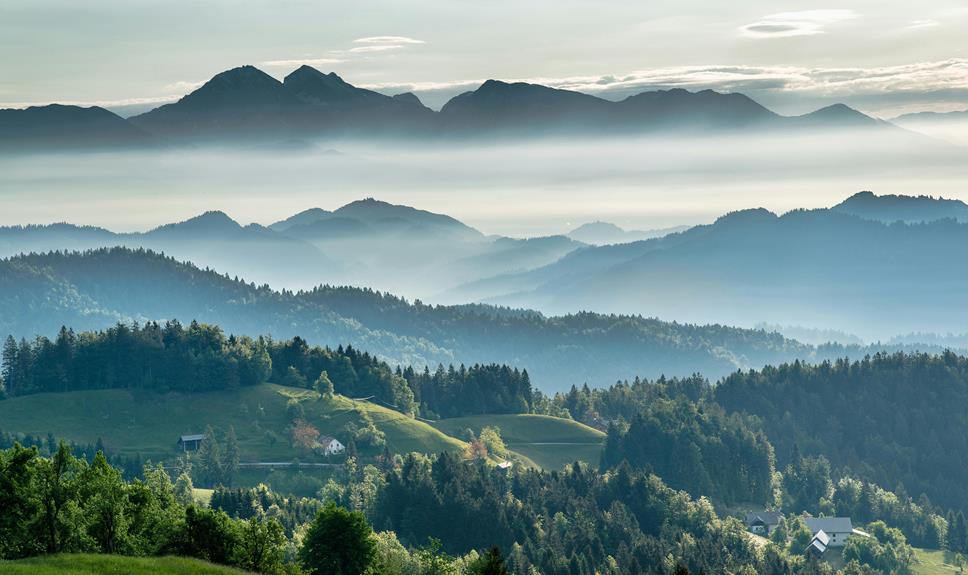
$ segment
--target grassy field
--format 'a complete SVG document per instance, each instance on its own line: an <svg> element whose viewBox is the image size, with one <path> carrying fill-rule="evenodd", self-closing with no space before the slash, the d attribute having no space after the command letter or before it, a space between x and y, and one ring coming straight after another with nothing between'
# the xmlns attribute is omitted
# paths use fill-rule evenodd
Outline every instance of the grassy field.
<svg viewBox="0 0 968 575"><path fill-rule="evenodd" d="M109 451L130 455L140 453L145 459L162 460L178 455L177 439L181 434L202 433L208 424L221 432L233 425L237 435L243 462L267 461L286 462L298 458L306 462L312 458L293 447L286 430L292 420L286 409L290 401L300 404L307 420L317 427L323 435L331 435L345 441L343 428L348 422L360 423L360 412L368 412L378 428L384 432L391 451L398 453L414 451L430 453L463 449L464 443L446 435L427 424L380 406L339 397L331 402L319 401L315 392L269 384L265 384L228 392L211 392L192 394L159 394L148 392L121 390L96 390L26 396L0 401L0 427L3 431L45 436L50 433L59 438L91 444L100 438Z"/></svg>
<svg viewBox="0 0 968 575"><path fill-rule="evenodd" d="M445 419L432 424L439 430L451 436L464 438L465 429L470 429L477 433L485 426L496 426L500 428L502 437L511 450L524 456L543 468L550 469L558 469L577 460L585 461L593 465L598 465L605 434L588 426L571 420L541 415L529 415L487 415Z"/></svg>
<svg viewBox="0 0 968 575"><path fill-rule="evenodd" d="M915 549L916 561L911 570L914 575L952 575L965 572L954 565L954 559L952 554L941 550L937 550Z"/></svg>
<svg viewBox="0 0 968 575"><path fill-rule="evenodd" d="M66 554L15 561L0 561L0 575L188 575L239 575L247 572L192 559L172 557L146 558L123 557L107 555L85 555Z"/></svg>

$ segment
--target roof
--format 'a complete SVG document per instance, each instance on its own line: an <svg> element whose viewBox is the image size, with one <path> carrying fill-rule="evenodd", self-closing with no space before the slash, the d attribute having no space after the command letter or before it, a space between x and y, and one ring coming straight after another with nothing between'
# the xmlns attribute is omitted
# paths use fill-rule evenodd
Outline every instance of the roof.
<svg viewBox="0 0 968 575"><path fill-rule="evenodd" d="M746 514L746 518L745 520L747 525L753 525L758 521L765 525L775 525L779 524L779 521L783 516L782 512L776 511L760 511L758 512L750 512Z"/></svg>
<svg viewBox="0 0 968 575"><path fill-rule="evenodd" d="M853 533L853 527L850 517L823 517L817 518L809 517L804 519L805 524L809 528L811 532L816 533L824 530L827 534L834 533Z"/></svg>
<svg viewBox="0 0 968 575"><path fill-rule="evenodd" d="M819 554L823 554L827 549L827 545L821 541L816 538L814 538L807 547L805 551L808 552L813 551Z"/></svg>
<svg viewBox="0 0 968 575"><path fill-rule="evenodd" d="M820 542L826 546L829 542L829 537L823 530L819 530L812 539Z"/></svg>
<svg viewBox="0 0 968 575"><path fill-rule="evenodd" d="M203 434L193 434L189 435L180 435L180 442L198 441L203 440L206 436Z"/></svg>
<svg viewBox="0 0 968 575"><path fill-rule="evenodd" d="M333 437L327 436L323 436L318 439L318 443L324 446L328 446L334 442L341 445L337 439Z"/></svg>

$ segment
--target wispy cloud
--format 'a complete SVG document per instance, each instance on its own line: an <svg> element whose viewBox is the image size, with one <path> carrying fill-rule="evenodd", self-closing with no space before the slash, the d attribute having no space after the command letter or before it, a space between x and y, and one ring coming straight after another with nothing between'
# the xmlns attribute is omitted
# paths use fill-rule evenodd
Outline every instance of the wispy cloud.
<svg viewBox="0 0 968 575"><path fill-rule="evenodd" d="M346 60L333 58L307 58L303 59L295 59L265 61L260 64L267 67L296 67L304 65L313 66L319 66L343 63Z"/></svg>
<svg viewBox="0 0 968 575"><path fill-rule="evenodd" d="M920 29L931 28L940 26L940 22L936 20L930 19L922 19L918 20L915 20L909 23L905 28L913 30Z"/></svg>
<svg viewBox="0 0 968 575"><path fill-rule="evenodd" d="M813 10L779 13L766 16L758 21L746 25L740 28L741 35L751 38L778 38L816 35L825 33L825 28L832 24L857 18L857 14L851 10L843 9L828 9L824 10Z"/></svg>
<svg viewBox="0 0 968 575"><path fill-rule="evenodd" d="M166 85L164 89L166 92L182 94L193 91L203 85L206 81L179 81Z"/></svg>
<svg viewBox="0 0 968 575"><path fill-rule="evenodd" d="M931 94L948 94L951 100L968 101L968 58L955 58L946 60L878 67L844 67L746 66L719 65L668 67L636 71L624 74L609 74L563 77L526 77L505 79L511 82L528 82L615 98L647 90L681 88L693 90L710 89L725 92L768 93L821 98L840 98L860 96L874 96L923 95L929 100ZM484 82L484 78L426 82L384 82L359 84L363 87L388 93L409 91L426 94L442 94L475 89ZM113 107L169 102L196 88L200 82L176 82L165 87L166 96L105 101L60 101L67 104ZM286 66L327 62L333 59L275 61ZM43 103L3 103L0 107L24 107Z"/></svg>
<svg viewBox="0 0 968 575"><path fill-rule="evenodd" d="M349 53L366 53L381 52L397 50L404 48L404 45L384 44L376 44L374 45L360 46L349 49Z"/></svg>
<svg viewBox="0 0 968 575"><path fill-rule="evenodd" d="M679 88L694 90L711 89L723 92L775 93L823 98L841 98L857 96L874 96L930 94L935 93L964 94L968 99L968 57L947 60L881 67L812 68L788 66L740 66L718 65L656 68L619 75L612 74L566 77L531 77L506 80L541 84L553 87L617 98L648 90ZM390 82L366 84L367 88L390 93L406 91L421 93L450 93L475 89L485 79L465 79L442 82L396 83Z"/></svg>
<svg viewBox="0 0 968 575"><path fill-rule="evenodd" d="M404 36L374 36L355 39L353 42L360 44L390 44L394 45L417 44L425 44L425 41L420 40Z"/></svg>

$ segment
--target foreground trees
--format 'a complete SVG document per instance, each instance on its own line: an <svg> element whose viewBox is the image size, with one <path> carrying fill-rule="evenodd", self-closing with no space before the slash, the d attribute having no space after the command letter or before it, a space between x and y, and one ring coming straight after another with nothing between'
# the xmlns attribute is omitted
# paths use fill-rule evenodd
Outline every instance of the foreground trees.
<svg viewBox="0 0 968 575"><path fill-rule="evenodd" d="M362 575L374 560L376 549L373 533L363 514L357 511L351 512L337 506L331 502L324 507L310 526L299 554L300 560L310 574L329 575Z"/></svg>

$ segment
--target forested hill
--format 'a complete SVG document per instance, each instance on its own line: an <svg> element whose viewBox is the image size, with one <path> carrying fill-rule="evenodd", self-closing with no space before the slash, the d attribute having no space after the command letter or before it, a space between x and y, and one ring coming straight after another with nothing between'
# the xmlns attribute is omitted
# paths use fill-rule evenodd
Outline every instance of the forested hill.
<svg viewBox="0 0 968 575"><path fill-rule="evenodd" d="M885 339L896 334L917 331L942 333L962 331L968 318L962 303L968 284L968 260L963 246L968 242L968 224L946 219L922 223L886 223L832 210L796 210L779 215L760 208L726 214L713 223L659 239L618 246L582 248L547 267L477 283L460 292L479 301L539 309L553 314L582 309L603 312L645 313L699 323L715 322L739 325L767 322L842 330L869 339Z"/></svg>
<svg viewBox="0 0 968 575"><path fill-rule="evenodd" d="M939 355L915 354L876 355L853 363L845 360L815 365L796 362L728 376L714 388L715 401L729 411L757 416L774 447L780 464L788 463L795 446L804 454L826 456L834 466L888 486L902 485L911 496L928 495L933 502L948 507L968 509L968 500L963 479L968 471L963 454L968 452L968 359L949 352Z"/></svg>
<svg viewBox="0 0 968 575"><path fill-rule="evenodd" d="M765 331L679 324L631 316L581 314L557 317L484 306L429 306L366 290L327 287L304 293L278 292L224 276L147 251L116 248L83 253L32 255L0 260L0 334L31 338L38 334L53 336L64 324L77 330L102 329L118 322L174 319L218 324L228 332L256 336L269 334L277 338L304 337L309 343L335 346L347 343L398 364L419 366L455 363L502 363L528 369L535 385L546 390L565 389L574 383L606 384L632 376L687 375L699 371L713 378L741 369L816 355L816 349ZM844 353L841 348L822 353Z"/></svg>

